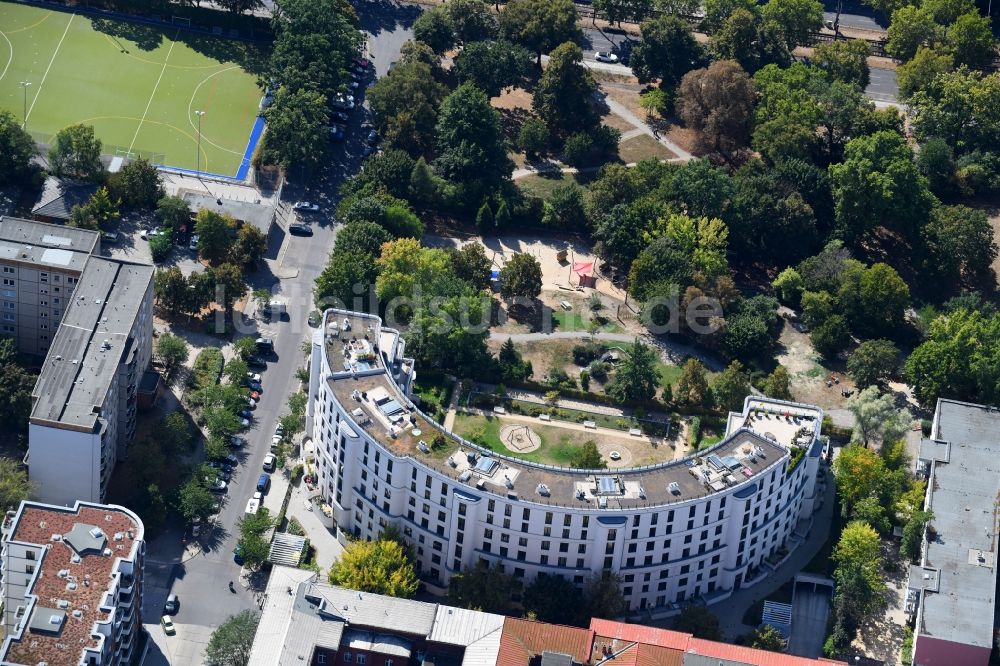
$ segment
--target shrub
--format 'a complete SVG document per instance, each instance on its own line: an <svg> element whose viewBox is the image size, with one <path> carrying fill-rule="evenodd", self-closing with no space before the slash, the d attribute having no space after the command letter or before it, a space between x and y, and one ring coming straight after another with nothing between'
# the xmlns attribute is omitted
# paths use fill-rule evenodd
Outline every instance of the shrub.
<svg viewBox="0 0 1000 666"><path fill-rule="evenodd" d="M519 132L518 139L519 145L526 155L531 156L543 155L547 150L550 139L548 128L544 122L537 118L530 118L524 122Z"/></svg>
<svg viewBox="0 0 1000 666"><path fill-rule="evenodd" d="M577 133L568 137L564 145L564 159L567 164L576 167L582 166L589 162L594 148L594 142L590 135L583 133Z"/></svg>
<svg viewBox="0 0 1000 666"><path fill-rule="evenodd" d="M217 348L212 347L201 350L195 359L191 376L191 385L193 389L197 390L212 386L219 382L224 363L224 359L221 350Z"/></svg>
<svg viewBox="0 0 1000 666"><path fill-rule="evenodd" d="M304 529L297 519L293 517L289 519L286 531L288 534L292 534L298 536L305 536L305 531Z"/></svg>
<svg viewBox="0 0 1000 666"><path fill-rule="evenodd" d="M688 433L688 446L697 450L701 437L701 417L695 416L690 421Z"/></svg>

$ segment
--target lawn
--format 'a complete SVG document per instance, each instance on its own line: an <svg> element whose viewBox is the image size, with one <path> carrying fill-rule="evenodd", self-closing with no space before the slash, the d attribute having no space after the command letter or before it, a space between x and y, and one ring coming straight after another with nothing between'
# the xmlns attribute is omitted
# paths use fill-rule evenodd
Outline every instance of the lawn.
<svg viewBox="0 0 1000 666"><path fill-rule="evenodd" d="M566 311L560 308L552 311L553 326L556 330L563 331L589 331L588 327L590 319L575 311ZM595 314L594 317L599 325L598 331L614 333L618 333L622 331L622 327L612 320L600 314Z"/></svg>
<svg viewBox="0 0 1000 666"><path fill-rule="evenodd" d="M662 144L647 134L642 134L622 141L619 145L619 157L627 164L652 159L666 160L676 158L676 155Z"/></svg>
<svg viewBox="0 0 1000 666"><path fill-rule="evenodd" d="M518 186L525 194L537 196L542 199L548 199L555 188L570 182L575 182L584 187L594 178L594 174L565 174L559 171L551 171L553 172L537 173L521 178L515 181Z"/></svg>
<svg viewBox="0 0 1000 666"><path fill-rule="evenodd" d="M541 438L541 447L534 452L517 454L507 448L500 440L499 432L503 424L501 418L460 414L456 416L454 432L494 452L540 463L569 466L572 458L584 442L595 439L589 433L569 431L560 428L532 424L531 428Z"/></svg>
<svg viewBox="0 0 1000 666"><path fill-rule="evenodd" d="M252 151L251 136L259 136L258 107L261 96L255 73L261 71L267 52L248 43L194 34L176 29L166 29L2 2L0 8L0 106L20 119L27 115L27 128L36 140L47 145L57 131L76 122L93 126L106 155L143 156L157 164L230 176L236 175L248 161ZM202 111L200 141L197 111ZM22 89L21 81L32 85Z"/></svg>

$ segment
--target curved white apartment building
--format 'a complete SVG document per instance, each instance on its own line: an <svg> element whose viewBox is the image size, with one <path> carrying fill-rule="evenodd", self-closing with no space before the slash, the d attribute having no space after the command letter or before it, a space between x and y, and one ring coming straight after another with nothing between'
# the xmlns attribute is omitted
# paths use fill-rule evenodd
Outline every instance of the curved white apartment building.
<svg viewBox="0 0 1000 666"><path fill-rule="evenodd" d="M328 309L312 343L307 429L314 441L319 487L333 510L329 525L362 538L376 538L385 524L395 524L413 544L423 578L432 590L445 587L452 575L482 560L530 583L539 573L561 575L579 584L606 568L618 573L629 609L664 608L699 596L713 603L762 578L785 550L795 547L823 499L816 482L823 448L820 438L822 410L809 406L748 396L742 413L730 413L725 440L689 459L629 469L585 470L547 466L489 452L446 431L416 408L407 396L416 372L397 331L382 327L378 316ZM439 431L447 435L447 444L434 450L429 445Z"/></svg>

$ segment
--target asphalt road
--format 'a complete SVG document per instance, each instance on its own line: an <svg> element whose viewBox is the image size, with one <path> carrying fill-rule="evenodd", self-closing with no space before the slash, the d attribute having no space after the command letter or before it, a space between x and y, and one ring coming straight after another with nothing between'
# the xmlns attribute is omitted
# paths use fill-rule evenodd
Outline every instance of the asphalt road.
<svg viewBox="0 0 1000 666"><path fill-rule="evenodd" d="M879 69L870 69L870 82L865 91L868 97L876 101L897 103L899 90L895 70Z"/></svg>
<svg viewBox="0 0 1000 666"><path fill-rule="evenodd" d="M156 621L168 592L178 594L181 608L174 618L177 635L169 638L154 628L152 646L144 662L147 666L201 663L201 654L215 627L234 614L259 604L255 591L238 586L236 595L228 591L228 582L240 580L241 567L233 562L232 552L239 538L236 524L255 488L277 419L287 413L286 398L300 386L294 371L307 363L301 347L312 331L305 322L312 307L313 282L326 263L337 232L333 213L339 198L338 187L348 175L356 172L362 162L363 137L367 111L361 108L352 113L347 140L334 145L329 162L319 172L290 174L281 198L288 203L302 199L320 203L321 212L298 216L314 230L310 237L284 235L289 220L281 219L273 231L266 267L250 277L251 288L267 288L287 303L288 319L259 324L257 331L249 321L248 335L264 334L274 339L275 351L262 375L264 390L251 427L245 434L248 444L232 480L214 529L203 540L203 551L186 561L178 533L167 534L148 545L144 615L147 623ZM379 75L384 75L411 33L410 27L418 12L415 8L381 3L367 3L360 7L363 26L370 36L368 48Z"/></svg>

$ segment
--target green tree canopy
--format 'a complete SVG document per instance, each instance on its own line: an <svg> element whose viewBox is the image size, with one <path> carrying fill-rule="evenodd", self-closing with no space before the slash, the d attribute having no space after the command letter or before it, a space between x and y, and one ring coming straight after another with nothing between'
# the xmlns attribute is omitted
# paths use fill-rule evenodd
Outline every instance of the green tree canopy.
<svg viewBox="0 0 1000 666"><path fill-rule="evenodd" d="M484 91L491 97L499 96L504 89L519 84L531 68L531 54L522 46L504 40L472 42L465 46L455 60L453 71L460 82L471 82ZM467 0L477 2L481 0Z"/></svg>
<svg viewBox="0 0 1000 666"><path fill-rule="evenodd" d="M416 593L419 583L413 565L408 558L403 546L396 541L380 539L373 541L356 541L349 544L339 559L330 569L329 580L331 584L356 590L410 599Z"/></svg>
<svg viewBox="0 0 1000 666"><path fill-rule="evenodd" d="M565 42L551 52L549 62L536 87L532 99L533 110L546 124L551 134L564 137L577 132L590 130L597 125L597 115L589 100L596 89L596 84L589 72L582 64L582 51L575 43ZM534 0L514 0L522 2Z"/></svg>
<svg viewBox="0 0 1000 666"><path fill-rule="evenodd" d="M662 88L674 88L686 73L705 64L705 51L695 39L690 27L685 21L675 16L665 15L643 21L640 26L643 38L631 51L629 64L639 81L644 83L660 79Z"/></svg>
<svg viewBox="0 0 1000 666"><path fill-rule="evenodd" d="M781 31L785 38L787 47L791 49L797 46L809 44L811 40L811 33L819 31L823 24L823 4L815 0L769 0L761 9L761 14L764 20L775 23Z"/></svg>
<svg viewBox="0 0 1000 666"><path fill-rule="evenodd" d="M36 147L34 141L28 133L22 129L20 121L10 112L6 110L0 110L0 185L11 183L24 179L27 175L30 161L36 153Z"/></svg>
<svg viewBox="0 0 1000 666"><path fill-rule="evenodd" d="M688 604L682 609L680 614L674 618L672 628L676 631L692 634L697 638L715 641L721 640L722 636L719 619L705 606L697 604Z"/></svg>
<svg viewBox="0 0 1000 666"><path fill-rule="evenodd" d="M847 39L818 44L814 50L813 62L819 68L827 72L831 79L855 85L864 90L868 86L870 79L870 69L866 59L870 54L869 44L863 39Z"/></svg>
<svg viewBox="0 0 1000 666"><path fill-rule="evenodd" d="M542 54L552 51L556 46L566 42L580 42L583 35L577 25L577 13L572 0L511 0L506 5L500 17L500 32L508 39L522 44L537 55L538 66L540 67Z"/></svg>
<svg viewBox="0 0 1000 666"><path fill-rule="evenodd" d="M431 67L421 61L397 65L390 74L379 79L368 91L367 96L376 126L388 145L401 149L413 156L428 154L434 145L435 131L438 121L438 111L447 93L447 88L437 80Z"/></svg>
<svg viewBox="0 0 1000 666"><path fill-rule="evenodd" d="M533 255L526 253L520 253L513 256L501 269L499 279L501 295L507 300L516 299L526 299L533 300L540 294L542 285L542 275L540 263Z"/></svg>
<svg viewBox="0 0 1000 666"><path fill-rule="evenodd" d="M253 610L245 610L229 618L221 625L214 630L205 650L205 655L208 666L245 666L249 661L253 643L260 617L258 612Z"/></svg>
<svg viewBox="0 0 1000 666"><path fill-rule="evenodd" d="M452 48L455 42L454 29L446 7L436 7L422 11L413 24L413 33L414 39L431 47L436 53L440 54Z"/></svg>
<svg viewBox="0 0 1000 666"><path fill-rule="evenodd" d="M894 373L899 366L900 361L898 348L890 341L881 339L863 341L849 356L847 364L848 371L853 375L856 385L860 387L867 387L884 382Z"/></svg>
<svg viewBox="0 0 1000 666"><path fill-rule="evenodd" d="M593 440L588 440L578 448L572 455L569 462L569 466L578 469L603 469L607 467L607 464L597 447L597 444Z"/></svg>
<svg viewBox="0 0 1000 666"><path fill-rule="evenodd" d="M124 164L121 169L109 177L109 186L115 198L120 199L123 205L129 208L153 208L165 194L158 169L145 158L140 158Z"/></svg>
<svg viewBox="0 0 1000 666"><path fill-rule="evenodd" d="M199 257L213 263L223 262L228 257L232 240L230 234L235 226L235 221L229 216L220 214L206 208L199 210L196 217L195 226L195 231L199 236L198 249Z"/></svg>
<svg viewBox="0 0 1000 666"><path fill-rule="evenodd" d="M506 614L512 609L512 596L520 590L521 586L518 580L506 574L498 567L491 567L480 560L474 567L464 569L449 580L448 597L451 602L461 607L475 609L490 613Z"/></svg>
<svg viewBox="0 0 1000 666"><path fill-rule="evenodd" d="M100 159L102 147L102 143L95 135L93 126L77 124L60 129L53 139L49 154L49 163L52 172L59 177L86 180L99 180L103 177L104 169Z"/></svg>

